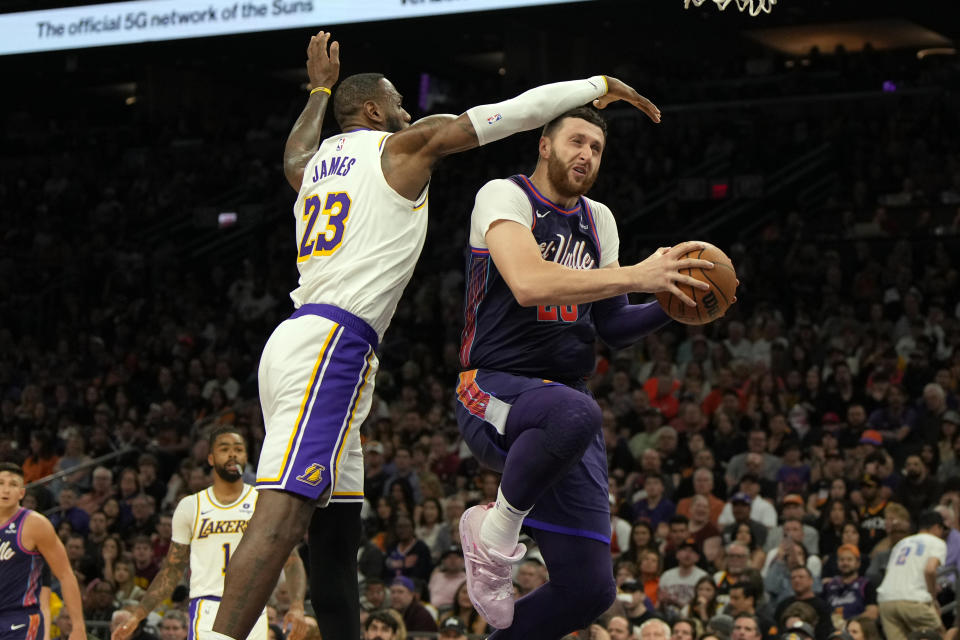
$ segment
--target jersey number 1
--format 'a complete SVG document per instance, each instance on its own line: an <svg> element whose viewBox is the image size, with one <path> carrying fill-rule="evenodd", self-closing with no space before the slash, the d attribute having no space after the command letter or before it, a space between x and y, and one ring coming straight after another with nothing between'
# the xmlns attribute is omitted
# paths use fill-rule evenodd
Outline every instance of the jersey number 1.
<svg viewBox="0 0 960 640"><path fill-rule="evenodd" d="M222 546L224 554L224 558L222 571L222 575L225 576L230 557L230 544L225 542Z"/></svg>
<svg viewBox="0 0 960 640"><path fill-rule="evenodd" d="M577 305L539 305L537 308L537 321L552 321L575 322L578 318L578 309Z"/></svg>
<svg viewBox="0 0 960 640"><path fill-rule="evenodd" d="M325 203L319 195L309 196L304 203L303 217L305 221L304 233L299 244L298 262L308 261L313 255L320 256L331 255L337 250L342 242L345 227L349 214L351 200L347 192L334 192L326 194ZM326 228L320 229L316 228L317 217L322 213L327 216Z"/></svg>

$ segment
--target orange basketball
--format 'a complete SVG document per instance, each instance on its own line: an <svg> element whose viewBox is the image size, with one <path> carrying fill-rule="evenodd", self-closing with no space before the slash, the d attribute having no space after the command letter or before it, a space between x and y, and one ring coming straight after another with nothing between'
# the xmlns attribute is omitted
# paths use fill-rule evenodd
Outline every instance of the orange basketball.
<svg viewBox="0 0 960 640"><path fill-rule="evenodd" d="M680 270L685 275L689 275L696 279L711 285L710 289L705 291L682 284L678 284L679 288L697 303L697 307L690 307L670 292L661 292L656 294L659 304L670 317L681 323L692 325L706 324L722 317L734 300L737 286L736 274L731 261L719 248L709 244L706 248L685 253L681 258L705 259L714 263L715 268L705 270L697 268Z"/></svg>

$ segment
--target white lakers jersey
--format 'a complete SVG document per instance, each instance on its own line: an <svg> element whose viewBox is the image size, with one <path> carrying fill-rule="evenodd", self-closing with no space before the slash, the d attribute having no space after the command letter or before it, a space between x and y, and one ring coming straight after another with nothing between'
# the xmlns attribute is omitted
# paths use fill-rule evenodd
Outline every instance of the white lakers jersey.
<svg viewBox="0 0 960 640"><path fill-rule="evenodd" d="M174 513L172 542L190 546L190 599L208 596L222 597L226 568L232 553L236 550L248 523L253 514L257 499L257 489L245 483L240 498L232 504L224 505L216 501L212 488L184 497L179 503Z"/></svg>
<svg viewBox="0 0 960 640"><path fill-rule="evenodd" d="M290 294L297 308L306 303L323 303L337 306L365 320L382 339L404 289L411 277L425 240L427 221L427 188L415 202L402 197L387 184L381 168L381 152L390 133L360 129L324 140L306 168L295 208L297 253L300 286Z"/></svg>

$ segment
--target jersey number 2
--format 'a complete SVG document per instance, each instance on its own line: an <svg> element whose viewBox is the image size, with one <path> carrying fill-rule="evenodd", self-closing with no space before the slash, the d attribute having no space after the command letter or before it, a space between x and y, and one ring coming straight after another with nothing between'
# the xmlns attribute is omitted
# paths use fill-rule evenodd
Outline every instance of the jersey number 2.
<svg viewBox="0 0 960 640"><path fill-rule="evenodd" d="M346 192L327 193L324 203L321 196L316 195L308 197L304 203L303 217L306 222L303 235L299 244L298 262L308 261L313 255L320 256L331 255L337 250L342 242L345 227L349 214L351 199ZM324 229L318 229L316 224L318 216L322 213L327 216L326 223Z"/></svg>
<svg viewBox="0 0 960 640"><path fill-rule="evenodd" d="M539 305L537 308L537 321L552 321L575 322L578 318L578 309L577 305Z"/></svg>

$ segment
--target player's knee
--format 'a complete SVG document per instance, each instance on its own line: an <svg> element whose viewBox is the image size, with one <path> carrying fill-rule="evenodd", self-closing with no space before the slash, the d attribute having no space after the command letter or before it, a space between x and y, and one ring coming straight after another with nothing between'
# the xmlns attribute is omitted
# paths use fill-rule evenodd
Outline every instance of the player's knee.
<svg viewBox="0 0 960 640"><path fill-rule="evenodd" d="M562 402L555 404L548 416L549 423L546 428L548 436L547 441L548 450L560 459L579 457L600 430L602 414L598 404L588 395L573 391Z"/></svg>

